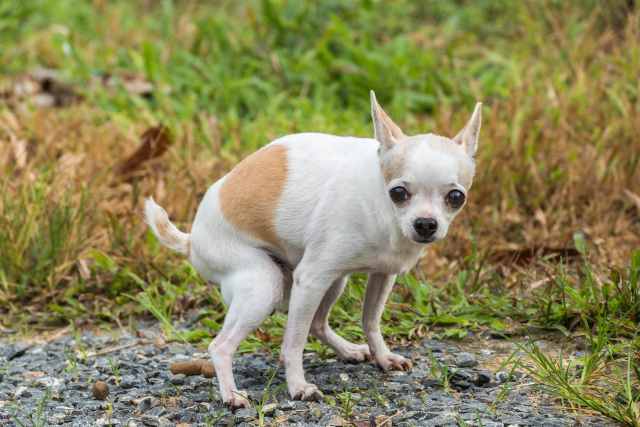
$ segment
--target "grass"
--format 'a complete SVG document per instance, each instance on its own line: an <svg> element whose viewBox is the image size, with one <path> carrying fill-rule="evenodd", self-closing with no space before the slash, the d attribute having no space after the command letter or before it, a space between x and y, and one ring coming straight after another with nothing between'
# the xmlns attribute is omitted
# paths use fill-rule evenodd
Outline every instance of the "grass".
<svg viewBox="0 0 640 427"><path fill-rule="evenodd" d="M512 338L535 330L559 334L566 343L587 339L583 356L549 354L528 346L530 373L570 408L587 407L630 425L638 425L637 406L640 299L640 153L637 136L640 132L640 12L632 1L491 1L487 0L314 2L267 0L243 2L78 2L63 0L0 3L0 261L0 328L30 332L64 325L102 322L121 324L139 316L157 316L169 338L199 342L216 335L225 313L217 287L204 283L185 261L160 248L141 222L142 197L152 194L186 230L206 187L246 155L279 135L309 130L371 137L367 90L374 89L385 108L408 133L431 132L452 135L464 124L476 99L485 105L476 181L467 206L445 241L433 246L413 273L400 278L384 316L384 335L404 344L428 334L457 340L486 329ZM332 324L351 340L363 340L359 322L364 278L356 275L333 312ZM278 350L286 317L278 313L242 344L241 351ZM153 145L141 135L158 124L168 129L166 139ZM195 310L198 314L190 332L176 331L174 321ZM331 351L312 340L308 347L328 356ZM35 71L42 67L56 71L52 78ZM566 373L581 365L579 378Z"/></svg>

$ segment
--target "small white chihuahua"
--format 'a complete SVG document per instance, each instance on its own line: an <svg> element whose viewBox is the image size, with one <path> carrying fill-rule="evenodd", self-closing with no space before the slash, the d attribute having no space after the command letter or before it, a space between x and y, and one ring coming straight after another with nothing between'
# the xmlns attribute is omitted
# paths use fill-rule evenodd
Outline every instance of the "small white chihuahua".
<svg viewBox="0 0 640 427"><path fill-rule="evenodd" d="M431 134L406 136L380 107L372 90L371 105L375 139L336 136L317 133L294 134L277 139L243 160L230 172L210 187L199 207L189 235L179 231L169 220L166 212L150 198L145 201L146 221L162 244L185 255L205 279L220 284L223 298L229 308L222 328L208 348L218 378L222 399L233 408L249 406L246 396L237 390L232 370L232 357L240 343L277 308L288 309L288 318L282 350L289 393L293 399L314 400L323 397L317 386L306 381L303 369L303 351L309 332L334 350L340 358L357 362L373 359L384 370L408 370L413 366L410 360L389 350L381 334L380 322L386 300L399 273L407 272L416 264L427 244L444 238L451 222L464 205L474 174L474 160L481 123L481 103L477 104L469 122L453 139ZM367 272L369 276L364 302L363 326L369 345L351 343L334 332L328 322L330 310L344 289L348 276L354 272Z"/></svg>

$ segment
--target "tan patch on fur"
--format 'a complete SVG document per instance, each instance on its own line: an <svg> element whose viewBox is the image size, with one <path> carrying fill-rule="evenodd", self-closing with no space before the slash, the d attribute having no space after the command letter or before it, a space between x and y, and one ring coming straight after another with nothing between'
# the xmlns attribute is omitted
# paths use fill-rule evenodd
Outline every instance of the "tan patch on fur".
<svg viewBox="0 0 640 427"><path fill-rule="evenodd" d="M273 145L257 151L240 162L227 176L220 190L219 196L223 215L235 228L257 239L276 247L280 247L275 228L275 217L276 209L286 182L288 169L286 148L281 145Z"/></svg>

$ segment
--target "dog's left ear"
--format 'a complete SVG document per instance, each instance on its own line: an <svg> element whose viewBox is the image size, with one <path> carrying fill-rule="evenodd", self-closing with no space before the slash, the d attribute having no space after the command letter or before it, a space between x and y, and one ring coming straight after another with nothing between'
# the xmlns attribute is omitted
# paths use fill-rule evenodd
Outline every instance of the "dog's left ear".
<svg viewBox="0 0 640 427"><path fill-rule="evenodd" d="M381 145L382 151L388 150L401 140L407 137L406 136L401 129L397 126L380 106L377 101L374 91L370 90L371 106L371 111L374 128L375 138Z"/></svg>
<svg viewBox="0 0 640 427"><path fill-rule="evenodd" d="M478 142L481 125L481 115L482 103L478 102L476 105L471 117L465 126L453 139L453 141L463 146L470 157L474 157L477 150L477 146Z"/></svg>

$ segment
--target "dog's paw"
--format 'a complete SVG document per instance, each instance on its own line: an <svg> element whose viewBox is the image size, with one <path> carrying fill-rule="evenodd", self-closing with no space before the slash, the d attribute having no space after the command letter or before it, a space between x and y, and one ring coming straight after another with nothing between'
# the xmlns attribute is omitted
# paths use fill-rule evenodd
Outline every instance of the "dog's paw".
<svg viewBox="0 0 640 427"><path fill-rule="evenodd" d="M338 348L334 349L338 357L342 360L346 362L353 363L357 363L366 361L371 359L371 355L370 350L368 345L364 344L351 344L342 348Z"/></svg>
<svg viewBox="0 0 640 427"><path fill-rule="evenodd" d="M250 403L247 397L247 393L243 391L233 390L231 397L223 402L233 411L239 409L248 408L250 407Z"/></svg>
<svg viewBox="0 0 640 427"><path fill-rule="evenodd" d="M305 383L297 387L290 388L289 392L293 400L314 401L319 401L323 399L323 394L315 384Z"/></svg>
<svg viewBox="0 0 640 427"><path fill-rule="evenodd" d="M376 362L381 369L385 371L393 370L406 371L411 370L412 366L412 362L408 359L401 355L390 352L376 357Z"/></svg>

